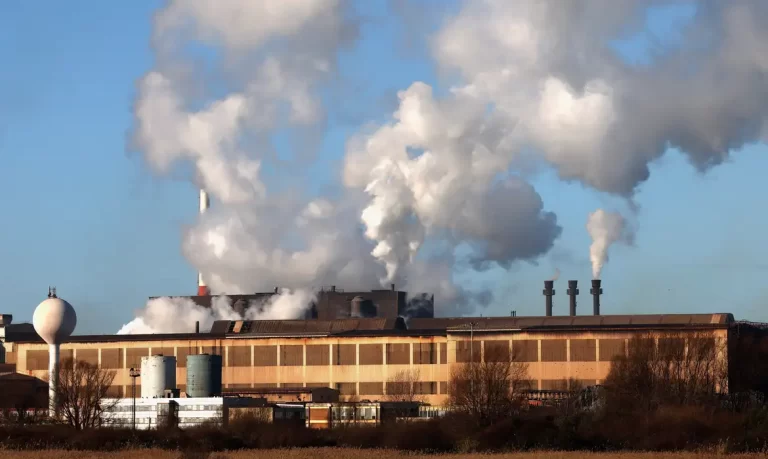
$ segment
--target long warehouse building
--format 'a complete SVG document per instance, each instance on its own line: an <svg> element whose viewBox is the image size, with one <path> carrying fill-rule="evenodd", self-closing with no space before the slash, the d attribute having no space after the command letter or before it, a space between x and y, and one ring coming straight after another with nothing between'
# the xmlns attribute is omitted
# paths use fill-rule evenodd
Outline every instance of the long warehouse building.
<svg viewBox="0 0 768 459"><path fill-rule="evenodd" d="M177 381L186 381L186 355L203 353L218 354L223 358L222 382L225 389L317 387L337 388L343 398L378 400L386 398L388 383L393 383L405 369L418 377L414 388L429 404L443 404L446 400L452 366L490 355L512 356L527 364L531 386L535 389L565 389L566 380L575 380L584 385L598 384L607 377L613 357L627 353L627 341L636 335L677 336L683 346L687 336L710 339L725 346L720 358L728 359L730 389L759 389L756 385L765 384L764 372L765 334L754 327L735 322L731 314L630 315L412 319L362 318L329 320L217 321L209 332L180 334L71 336L61 347L61 357L83 360L117 372L111 396L130 396L131 384L129 369L140 366L141 356L172 355L177 357ZM45 379L48 367L48 346L26 324L8 325L4 331L4 362L15 366L18 373ZM749 353L756 358L758 348L761 362L747 365L742 361Z"/></svg>

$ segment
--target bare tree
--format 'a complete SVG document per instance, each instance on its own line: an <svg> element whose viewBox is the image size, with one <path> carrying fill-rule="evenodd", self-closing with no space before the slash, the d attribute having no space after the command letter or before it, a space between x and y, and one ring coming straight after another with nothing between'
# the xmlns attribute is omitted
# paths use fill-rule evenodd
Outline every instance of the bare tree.
<svg viewBox="0 0 768 459"><path fill-rule="evenodd" d="M474 361L454 367L449 383L449 403L454 410L468 414L482 424L490 424L519 410L525 401L524 392L530 388L530 383L528 379L528 365L518 361L507 352L488 353L486 349L485 358L481 361Z"/></svg>
<svg viewBox="0 0 768 459"><path fill-rule="evenodd" d="M102 413L109 410L116 404L116 400L107 400L107 393L115 377L115 372L103 369L83 361L69 359L61 363L59 372L58 385L55 390L57 395L59 404L58 409L60 416L70 425L79 430L100 426Z"/></svg>
<svg viewBox="0 0 768 459"><path fill-rule="evenodd" d="M386 400L400 402L423 402L424 398L420 389L420 373L418 369L401 370L386 381Z"/></svg>
<svg viewBox="0 0 768 459"><path fill-rule="evenodd" d="M670 333L659 336L643 335L634 337L628 341L628 355L618 357L612 362L611 369L605 383L608 390L607 394L614 403L608 404L626 408L631 406L638 409L651 410L661 405L696 405L712 402L718 394L727 391L727 362L724 345L711 335Z"/></svg>

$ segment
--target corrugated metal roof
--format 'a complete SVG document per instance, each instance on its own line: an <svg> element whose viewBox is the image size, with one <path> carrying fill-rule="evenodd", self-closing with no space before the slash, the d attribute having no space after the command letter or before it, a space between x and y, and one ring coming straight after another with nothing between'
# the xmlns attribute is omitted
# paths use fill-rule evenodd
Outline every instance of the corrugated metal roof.
<svg viewBox="0 0 768 459"><path fill-rule="evenodd" d="M232 333L229 328L237 321L216 321L209 333L152 334L144 335L75 335L66 339L67 343L81 343L135 341L200 340L253 336L297 337L306 336L381 336L396 335L400 336L431 335L468 330L468 323L475 322L473 329L479 331L528 329L542 330L628 328L726 327L735 322L733 315L728 313L710 314L619 315L587 316L515 317L411 318L406 325L404 319L363 318L328 320L285 320L249 321L240 325L241 333ZM6 341L42 343L42 339L30 328L31 324L13 324L6 329Z"/></svg>
<svg viewBox="0 0 768 459"><path fill-rule="evenodd" d="M406 329L404 319L372 318L352 318L348 319L326 320L265 320L243 321L216 321L212 329L219 330L226 329L226 336L272 336L311 335L316 336L321 335L333 335L351 332L376 331L394 331Z"/></svg>
<svg viewBox="0 0 768 459"><path fill-rule="evenodd" d="M171 333L167 334L132 334L118 335L114 334L106 335L73 335L67 338L63 343L89 343L112 342L130 342L153 341L192 340L205 340L220 339L224 337L224 334L202 333ZM9 342L22 343L43 343L44 341L35 333L22 336L15 336L5 339Z"/></svg>
<svg viewBox="0 0 768 459"><path fill-rule="evenodd" d="M469 328L469 323L474 323L473 330L479 330L540 329L552 328L554 329L567 328L640 327L669 326L726 326L734 321L733 315L726 313L718 314L682 314L648 315L617 315L583 316L519 317L486 317L411 319L408 324L410 330L442 330L457 331Z"/></svg>

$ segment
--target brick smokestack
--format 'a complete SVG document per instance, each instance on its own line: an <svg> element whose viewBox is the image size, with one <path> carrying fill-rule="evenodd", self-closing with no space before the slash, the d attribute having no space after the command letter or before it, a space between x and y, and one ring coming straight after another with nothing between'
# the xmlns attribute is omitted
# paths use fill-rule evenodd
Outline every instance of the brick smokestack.
<svg viewBox="0 0 768 459"><path fill-rule="evenodd" d="M200 215L204 214L210 206L209 198L207 193L204 189L200 189L199 196L199 211ZM210 291L202 277L202 273L198 273L198 289L197 296L206 296L210 295Z"/></svg>
<svg viewBox="0 0 768 459"><path fill-rule="evenodd" d="M569 280L568 283L569 288L567 292L570 298L570 316L576 316L576 308L577 306L576 297L579 293L577 286L577 280Z"/></svg>
<svg viewBox="0 0 768 459"><path fill-rule="evenodd" d="M546 302L546 316L549 317L553 315L553 301L552 297L555 295L555 291L553 287L554 280L544 280L544 286L543 295L545 296Z"/></svg>
<svg viewBox="0 0 768 459"><path fill-rule="evenodd" d="M592 279L592 287L590 292L593 296L593 314L596 316L600 315L600 296L603 292L603 289L601 287L601 280L597 279Z"/></svg>

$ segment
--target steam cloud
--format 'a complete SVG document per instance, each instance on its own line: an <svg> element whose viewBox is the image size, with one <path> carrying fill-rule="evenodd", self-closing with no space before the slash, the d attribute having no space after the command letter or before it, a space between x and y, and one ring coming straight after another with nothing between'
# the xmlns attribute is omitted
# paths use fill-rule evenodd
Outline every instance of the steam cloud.
<svg viewBox="0 0 768 459"><path fill-rule="evenodd" d="M277 294L261 302L253 302L241 312L236 310L227 296L212 297L212 308L206 308L199 306L189 299L164 297L149 300L145 308L140 311L135 319L122 327L117 334L189 333L193 331L195 322L199 322L201 332L209 331L215 320L226 320L293 319L299 317L309 304L316 299L314 292L300 290L294 291L284 289Z"/></svg>
<svg viewBox="0 0 768 459"><path fill-rule="evenodd" d="M340 193L307 199L300 189L281 190L264 180L264 169L285 166L276 159L273 135L286 132L299 141L290 178L301 177L312 163L307 146L316 143L328 122L322 92L338 80L338 54L356 43L359 19L351 4L341 0L233 0L212 6L205 0L173 0L156 15L152 38L158 64L139 81L131 142L157 173L169 173L181 163L194 166L196 184L205 187L216 201L211 211L185 232L182 251L216 294L271 290L276 285L309 291L323 284L364 290L393 282L407 291L434 293L439 315L463 314L492 301L489 291L469 291L452 280L458 272L509 267L520 260L533 262L550 250L562 230L555 215L546 211L540 194L518 174L523 152L535 152L565 180L580 182L596 190L630 198L650 174L648 165L671 147L680 150L702 171L723 162L735 148L765 139L768 108L767 62L762 45L768 41L768 3L758 0L707 1L613 0L607 2L466 0L429 41L436 66L458 81L447 93L418 80L399 92L399 105L388 120L350 136L346 147ZM679 39L640 67L623 61L608 43L640 29L647 8L671 4L695 6L693 17L679 28ZM154 330L169 329L147 304L142 317ZM602 231L603 248L593 275L599 276L613 232ZM218 59L189 54L196 47L217 51Z"/></svg>
<svg viewBox="0 0 768 459"><path fill-rule="evenodd" d="M607 212L602 208L590 213L586 227L593 241L590 247L590 258L592 266L592 271L593 279L599 279L604 265L608 260L608 250L611 245L618 241L622 241L626 243L632 243L634 236L632 230L627 224L623 216L617 213Z"/></svg>

